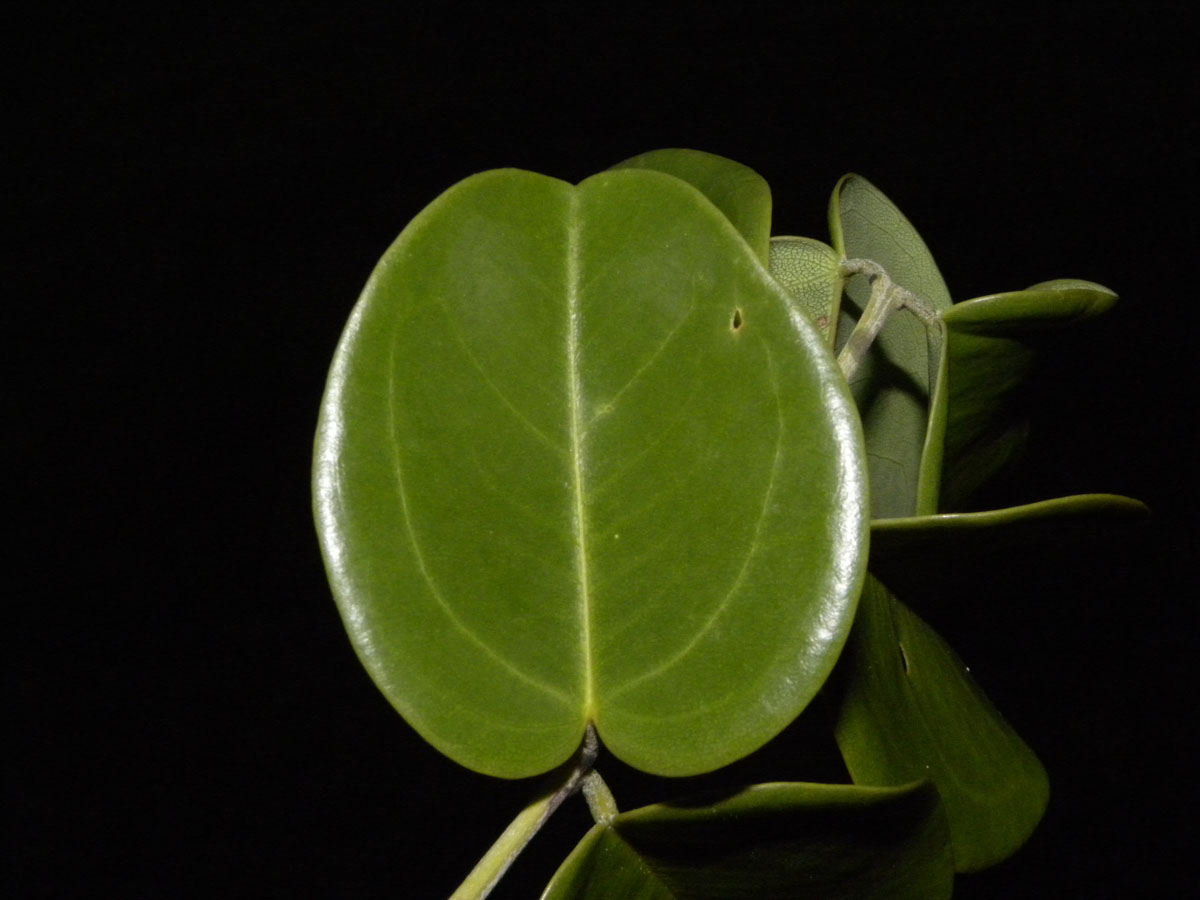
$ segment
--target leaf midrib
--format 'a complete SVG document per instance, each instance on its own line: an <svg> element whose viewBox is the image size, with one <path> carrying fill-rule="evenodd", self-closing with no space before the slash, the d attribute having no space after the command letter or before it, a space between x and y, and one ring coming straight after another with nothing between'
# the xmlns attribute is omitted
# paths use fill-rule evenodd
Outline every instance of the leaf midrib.
<svg viewBox="0 0 1200 900"><path fill-rule="evenodd" d="M567 372L570 420L569 425L571 469L573 499L572 524L575 541L575 564L580 608L581 644L584 708L590 721L593 717L593 684L591 634L592 629L590 587L587 546L587 523L584 493L584 429L579 367L579 311L580 237L579 192L573 189L569 196L565 269L567 301Z"/></svg>

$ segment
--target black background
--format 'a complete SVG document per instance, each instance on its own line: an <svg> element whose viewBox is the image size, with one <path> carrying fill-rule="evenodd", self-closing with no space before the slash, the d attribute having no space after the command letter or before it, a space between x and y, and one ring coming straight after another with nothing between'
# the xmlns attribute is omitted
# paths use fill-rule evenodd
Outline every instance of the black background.
<svg viewBox="0 0 1200 900"><path fill-rule="evenodd" d="M1147 524L1042 548L983 578L951 560L948 584L966 584L934 619L1052 773L1051 811L1029 845L1006 864L958 883L961 898L1172 896L1192 839L1193 591L1176 582L1194 548L1188 475L1195 388L1194 68L1177 36L1189 28L1150 12L1104 17L1081 5L1018 18L1006 6L980 7L968 21L932 12L788 3L770 10L563 14L552 6L475 11L358 5L328 15L289 9L92 12L52 4L13 26L15 95L6 342L12 356L8 507L17 534L6 613L9 743L5 804L17 825L9 860L12 897L446 896L534 788L469 774L427 747L387 705L357 664L329 596L310 519L308 470L317 403L338 333L374 262L407 221L444 188L476 170L513 165L575 181L643 150L680 145L728 155L759 170L775 193L775 232L825 237L827 195L841 173L859 171L887 192L926 237L957 300L1067 275L1103 282L1124 297L1110 316L1061 337L1038 371L1034 438L1022 472L988 498L1011 503L1076 492L1112 491L1144 498L1155 510ZM574 800L536 841L495 896L533 896L586 826L587 812ZM760 780L825 778L820 729L802 726L733 773ZM608 762L623 807L671 796L679 788L641 782Z"/></svg>

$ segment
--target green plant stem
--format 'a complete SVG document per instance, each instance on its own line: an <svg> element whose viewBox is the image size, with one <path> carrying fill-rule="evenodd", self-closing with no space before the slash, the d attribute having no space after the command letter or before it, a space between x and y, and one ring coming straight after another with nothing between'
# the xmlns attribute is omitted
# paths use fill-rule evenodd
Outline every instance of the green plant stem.
<svg viewBox="0 0 1200 900"><path fill-rule="evenodd" d="M565 800L578 791L591 771L598 752L598 741L594 729L589 724L581 749L573 760L553 773L536 799L521 811L488 850L452 895L450 900L484 900L516 858L541 827Z"/></svg>
<svg viewBox="0 0 1200 900"><path fill-rule="evenodd" d="M871 290L867 305L838 356L838 362L846 379L850 381L891 313L894 300L888 289L892 284L882 267L872 261L842 259L839 274L844 278L854 274L867 274Z"/></svg>
<svg viewBox="0 0 1200 900"><path fill-rule="evenodd" d="M587 773L582 782L582 790L595 823L606 826L619 812L614 796L597 770L593 769Z"/></svg>

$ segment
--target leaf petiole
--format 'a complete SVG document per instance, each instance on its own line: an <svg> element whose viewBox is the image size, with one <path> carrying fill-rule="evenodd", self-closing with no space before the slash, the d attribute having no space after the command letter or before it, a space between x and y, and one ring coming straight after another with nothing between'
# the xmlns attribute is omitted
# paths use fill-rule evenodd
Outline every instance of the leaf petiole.
<svg viewBox="0 0 1200 900"><path fill-rule="evenodd" d="M935 307L895 282L881 265L869 259L842 259L838 274L843 278L858 274L866 276L871 287L871 291L867 306L838 357L839 366L848 381L852 379L863 359L893 311L908 308L925 326L929 349L929 391L932 396L940 361L944 327Z"/></svg>
<svg viewBox="0 0 1200 900"><path fill-rule="evenodd" d="M582 744L576 756L547 779L537 798L520 812L488 850L452 895L450 900L482 900L486 898L516 858L542 826L564 801L577 792L584 786L597 757L599 744L594 728L589 724Z"/></svg>
<svg viewBox="0 0 1200 900"><path fill-rule="evenodd" d="M596 824L606 825L618 815L619 811L612 793L598 771L594 769L585 774L582 784L582 790L593 818Z"/></svg>

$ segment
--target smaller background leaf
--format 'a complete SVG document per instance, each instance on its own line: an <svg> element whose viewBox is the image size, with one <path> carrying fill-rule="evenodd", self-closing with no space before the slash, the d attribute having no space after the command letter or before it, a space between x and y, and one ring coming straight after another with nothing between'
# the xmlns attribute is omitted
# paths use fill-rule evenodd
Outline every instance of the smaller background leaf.
<svg viewBox="0 0 1200 900"><path fill-rule="evenodd" d="M752 786L724 800L705 799L646 807L617 816L610 825L593 827L556 873L542 900L701 900L740 900L745 897L814 900L933 900L951 896L953 871L944 814L936 792L926 783L890 788L784 783Z"/></svg>
<svg viewBox="0 0 1200 900"><path fill-rule="evenodd" d="M777 236L770 239L770 273L789 293L821 335L832 346L842 290L842 280L839 274L839 256L831 247L819 241L805 237Z"/></svg>
<svg viewBox="0 0 1200 900"><path fill-rule="evenodd" d="M863 420L869 462L872 514L875 518L914 515L918 510L918 482L927 440L940 441L941 433L931 433L929 426L929 354L926 327L911 313L895 314L886 323L851 384ZM863 177L850 174L838 181L830 202L829 217L834 250L842 257L871 259L885 268L892 280L940 311L951 307L950 295L929 250L911 223L884 194ZM866 306L870 290L865 277L854 276L847 281L844 308L856 320Z"/></svg>
<svg viewBox="0 0 1200 900"><path fill-rule="evenodd" d="M1112 494L1092 494L1063 497L997 510L881 520L871 523L870 567L873 574L899 594L912 597L930 589L931 573L936 573L937 594L954 594L965 587L947 584L955 576L966 581L967 590L979 572L995 571L1000 567L1028 558L1031 552L1051 552L1066 559L1080 556L1089 539L1118 525L1128 525L1145 518L1150 510L1140 501Z"/></svg>
<svg viewBox="0 0 1200 900"><path fill-rule="evenodd" d="M934 783L946 808L957 870L966 872L984 868L1006 858L1025 842L1043 814L1048 798L1048 777L1035 755L998 713L945 641L872 576L864 589L854 630L838 671L843 700L834 733L855 784L896 785L927 777Z"/></svg>
<svg viewBox="0 0 1200 900"><path fill-rule="evenodd" d="M772 201L769 185L756 171L742 164L718 155L696 150L671 148L643 153L614 165L614 169L631 168L655 170L679 178L703 193L727 218L748 243L764 266L768 266Z"/></svg>
<svg viewBox="0 0 1200 900"><path fill-rule="evenodd" d="M961 509L968 498L1019 454L1027 437L1027 423L1019 390L1029 374L1037 352L1046 346L1046 332L1098 316L1113 306L1117 296L1103 286L1079 280L1065 279L1038 284L1026 290L985 296L960 303L945 312L948 398L940 506L944 510Z"/></svg>

